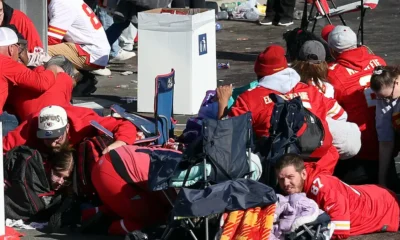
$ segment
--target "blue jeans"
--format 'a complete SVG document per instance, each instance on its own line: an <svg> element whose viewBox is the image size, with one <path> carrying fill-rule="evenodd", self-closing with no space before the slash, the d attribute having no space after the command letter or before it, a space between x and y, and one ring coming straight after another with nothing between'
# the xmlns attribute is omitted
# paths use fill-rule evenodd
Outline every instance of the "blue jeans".
<svg viewBox="0 0 400 240"><path fill-rule="evenodd" d="M102 24L104 29L106 30L110 28L114 23L113 17L108 13L106 9L99 7L98 8L98 15L99 19ZM121 48L120 48L118 39L119 35L118 35L117 39L111 42L107 34L107 36L111 49L110 56L114 58L115 57L117 56Z"/></svg>
<svg viewBox="0 0 400 240"><path fill-rule="evenodd" d="M17 119L14 115L9 114L6 112L2 112L4 113L0 114L0 120L2 123L2 131L3 137L7 135L8 133L9 132L13 130L18 127L19 123Z"/></svg>

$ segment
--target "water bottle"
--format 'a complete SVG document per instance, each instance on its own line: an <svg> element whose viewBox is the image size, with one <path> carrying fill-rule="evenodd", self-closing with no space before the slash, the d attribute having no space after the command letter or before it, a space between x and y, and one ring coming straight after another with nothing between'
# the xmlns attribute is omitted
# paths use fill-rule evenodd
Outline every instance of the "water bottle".
<svg viewBox="0 0 400 240"><path fill-rule="evenodd" d="M220 13L219 11L216 15L216 20L225 20L229 19L229 15L227 11L221 11Z"/></svg>

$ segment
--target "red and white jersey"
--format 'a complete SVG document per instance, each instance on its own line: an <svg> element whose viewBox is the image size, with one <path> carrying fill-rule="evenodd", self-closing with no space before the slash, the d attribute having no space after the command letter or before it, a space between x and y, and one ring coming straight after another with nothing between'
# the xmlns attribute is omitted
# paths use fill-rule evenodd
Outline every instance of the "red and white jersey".
<svg viewBox="0 0 400 240"><path fill-rule="evenodd" d="M252 113L252 123L254 131L257 137L269 136L269 129L271 125L270 120L273 114L274 102L270 99L269 94L274 93L286 99L291 99L299 96L305 108L306 108L320 119L325 130L325 134L322 146L312 153L311 157L316 157L323 156L328 149L332 146L332 136L330 133L326 119L328 117L338 120L346 117L346 113L335 99L325 97L316 87L300 82L300 76L291 69L289 69L267 77L259 81L259 86L241 94L237 99L231 110L230 116L238 116L249 111ZM279 90L285 84L285 89ZM292 77L287 78L288 75Z"/></svg>
<svg viewBox="0 0 400 240"><path fill-rule="evenodd" d="M375 55L370 54L365 46L341 53L334 63L329 66L328 77L329 81L335 89L335 98L348 114L348 121L356 123L360 129L361 135L362 146L357 158L364 160L378 160L378 145L375 120L375 113L377 101L376 96L370 88L370 81L374 68L381 65L386 65L385 61L381 58Z"/></svg>
<svg viewBox="0 0 400 240"><path fill-rule="evenodd" d="M51 0L48 6L48 15L49 19L48 36L53 38L77 44L79 55L90 55L90 61L86 64L103 67L107 65L110 51L111 49L104 28L94 12L83 0ZM48 44L52 44L50 40Z"/></svg>
<svg viewBox="0 0 400 240"><path fill-rule="evenodd" d="M329 215L334 226L334 232L333 239L345 239L352 236L377 232L397 232L399 228L399 205L395 194L384 188L377 185L367 185L351 186L341 181L336 177L330 175L331 170L324 170L319 164L327 165L321 160L317 163L305 163L306 169L308 174L303 191L306 192L308 198L315 200L321 209Z"/></svg>

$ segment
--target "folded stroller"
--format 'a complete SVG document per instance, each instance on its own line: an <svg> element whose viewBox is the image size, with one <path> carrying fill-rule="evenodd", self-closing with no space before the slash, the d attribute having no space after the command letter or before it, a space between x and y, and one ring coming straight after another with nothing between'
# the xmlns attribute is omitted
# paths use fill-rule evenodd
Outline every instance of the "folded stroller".
<svg viewBox="0 0 400 240"><path fill-rule="evenodd" d="M320 214L317 219L313 222L300 226L296 231L286 235L284 239L291 240L329 240L332 236L334 229L334 225L331 224L331 220L329 216L329 215L324 212L324 213Z"/></svg>
<svg viewBox="0 0 400 240"><path fill-rule="evenodd" d="M164 190L170 186L171 178L178 169L187 169L187 173L183 182L183 187L180 191L174 204L170 201L174 208L167 226L161 239L169 239L173 230L182 226L188 231L193 239L198 239L192 230L196 227L191 218L201 218L205 228L205 234L204 239L209 239L209 231L208 216L215 214L220 214L226 211L242 210L253 207L270 205L278 200L273 189L261 183L247 179L250 173L249 160L252 142L251 112L243 115L225 120L218 120L204 119L202 127L202 135L188 147L181 160L170 161L166 158L157 154L152 154L149 174L149 185L152 190L161 190L165 192L165 196L170 199ZM204 171L202 180L189 188L185 187L186 181L191 171L192 167L199 164L203 165ZM212 169L208 174L206 165L211 165Z"/></svg>

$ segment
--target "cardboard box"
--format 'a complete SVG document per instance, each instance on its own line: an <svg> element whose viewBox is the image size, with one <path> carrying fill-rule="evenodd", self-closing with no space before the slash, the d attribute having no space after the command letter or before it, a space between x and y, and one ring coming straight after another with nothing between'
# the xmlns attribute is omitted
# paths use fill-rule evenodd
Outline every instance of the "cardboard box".
<svg viewBox="0 0 400 240"><path fill-rule="evenodd" d="M215 89L217 85L216 72L216 41L215 18L215 11L206 9L175 9L178 14L162 13L165 9L155 9L143 12L140 12L138 16L139 23L138 32L139 39L138 54L138 112L154 112L154 80L157 75L169 73L173 67L176 72L175 78L174 109L174 114L196 114L207 90Z"/></svg>

